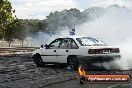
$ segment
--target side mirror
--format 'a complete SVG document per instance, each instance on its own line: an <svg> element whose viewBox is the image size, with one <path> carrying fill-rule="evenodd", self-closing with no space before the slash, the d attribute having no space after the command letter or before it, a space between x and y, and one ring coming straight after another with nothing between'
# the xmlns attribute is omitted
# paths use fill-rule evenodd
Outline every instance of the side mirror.
<svg viewBox="0 0 132 88"><path fill-rule="evenodd" d="M41 49L42 48L45 46L41 45Z"/></svg>
<svg viewBox="0 0 132 88"><path fill-rule="evenodd" d="M48 49L49 47L50 46L46 44L44 45L45 49Z"/></svg>

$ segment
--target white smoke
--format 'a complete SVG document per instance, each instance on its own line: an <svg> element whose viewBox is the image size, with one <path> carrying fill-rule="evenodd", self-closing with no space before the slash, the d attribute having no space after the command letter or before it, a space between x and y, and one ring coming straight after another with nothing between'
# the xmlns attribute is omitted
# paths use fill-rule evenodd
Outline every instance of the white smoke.
<svg viewBox="0 0 132 88"><path fill-rule="evenodd" d="M132 12L130 10L120 7L110 7L112 8L107 8L106 13L104 15L92 22L89 22L85 23L80 26L76 28L77 34L77 35L94 36L95 36L103 40L107 43L111 45L114 45L120 48L121 53L122 57L120 61L117 61L113 62L117 65L118 64L121 68L126 70L127 69L131 69L132 67L132 46L131 48L132 40L132 19ZM106 66L106 63L103 63L103 67L104 66L107 68L109 68L109 66ZM113 65L113 63L108 63L111 65Z"/></svg>
<svg viewBox="0 0 132 88"><path fill-rule="evenodd" d="M75 27L76 29L76 35L83 36L94 36L102 40L107 43L107 44L116 46L120 48L121 54L122 57L120 61L115 61L114 64L118 65L124 69L131 69L132 67L132 45L131 47L132 41L132 14L131 10L123 7L114 6L110 6L112 7L106 8L105 14L104 12L103 16L99 16L99 17L92 21L87 21L87 22ZM56 35L48 36L49 39L46 41L51 41L56 38L59 37L69 36L69 29L65 27L61 29L65 29L66 30L58 31L57 30ZM108 64L108 63L103 63L103 67L104 66L109 69L109 66L105 65ZM113 63L109 63L110 64L108 65L113 65ZM46 38L45 36L44 38ZM114 69L114 66L113 67Z"/></svg>
<svg viewBox="0 0 132 88"><path fill-rule="evenodd" d="M34 34L33 33L31 41L31 45L34 46L40 47L40 45L42 45L46 44L49 39L51 38L52 34L43 32L39 32Z"/></svg>
<svg viewBox="0 0 132 88"><path fill-rule="evenodd" d="M99 38L110 45L112 45L116 46L120 48L121 56L121 60L116 61L108 63L103 63L102 65L107 68L105 69L110 69L110 65L113 67L111 68L116 68L115 65L121 69L125 70L130 69L132 68L132 46L131 48L132 40L132 12L130 10L123 7L112 6L108 8L107 7L105 14L104 14L95 20L93 21L89 21L78 26L76 26L76 35L83 36L94 36ZM61 34L61 36L65 35L69 36L69 29L68 31L67 29L60 32L59 33L59 37ZM58 38L58 35L57 36Z"/></svg>
<svg viewBox="0 0 132 88"><path fill-rule="evenodd" d="M69 31L66 30L70 30L66 27L63 28L62 27L60 32L60 30L58 30L54 33L38 32L33 34L32 33L31 44L29 45L40 47L42 45L48 44L55 39L59 37L69 36L67 35L69 35Z"/></svg>

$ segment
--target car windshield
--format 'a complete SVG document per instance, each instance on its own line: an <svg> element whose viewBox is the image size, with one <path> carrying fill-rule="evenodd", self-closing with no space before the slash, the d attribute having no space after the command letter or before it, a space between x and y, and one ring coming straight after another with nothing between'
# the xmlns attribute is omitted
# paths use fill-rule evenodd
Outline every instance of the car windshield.
<svg viewBox="0 0 132 88"><path fill-rule="evenodd" d="M78 42L79 42L81 46L93 46L91 45L97 46L101 46L99 45L103 46L108 45L104 43L104 42L92 37L83 37L81 38L76 38Z"/></svg>

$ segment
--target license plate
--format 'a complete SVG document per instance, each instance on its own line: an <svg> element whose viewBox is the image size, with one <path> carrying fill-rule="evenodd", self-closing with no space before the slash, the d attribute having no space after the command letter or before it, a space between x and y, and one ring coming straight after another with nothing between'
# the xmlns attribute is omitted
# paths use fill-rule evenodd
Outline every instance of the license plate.
<svg viewBox="0 0 132 88"><path fill-rule="evenodd" d="M103 50L103 53L108 54L106 53L110 53L110 50Z"/></svg>

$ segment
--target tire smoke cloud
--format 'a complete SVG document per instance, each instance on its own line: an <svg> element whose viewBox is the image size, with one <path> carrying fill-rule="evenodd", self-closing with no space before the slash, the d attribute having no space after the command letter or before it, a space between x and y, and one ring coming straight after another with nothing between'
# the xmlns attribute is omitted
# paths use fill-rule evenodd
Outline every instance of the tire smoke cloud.
<svg viewBox="0 0 132 88"><path fill-rule="evenodd" d="M105 64L107 64L111 65L113 69L115 64L119 66L121 69L125 70L132 69L132 45L131 47L132 41L132 11L128 8L122 7L115 5L113 5L103 9L106 9L103 11L106 11L102 14L97 14L95 15L99 17L95 17L95 19L91 21L91 20L81 24L77 26L75 26L76 32L76 36L91 36L96 37L102 40L109 45L111 45L116 46L120 48L120 52L122 57L121 56L121 60L115 61L111 63L103 63L102 65L107 68L105 69L110 69L110 67ZM50 35L46 34L47 35L45 43L50 41L58 37L67 36L69 36L69 31L68 27L64 27L60 29L62 30L61 31L59 30L54 34Z"/></svg>
<svg viewBox="0 0 132 88"><path fill-rule="evenodd" d="M120 60L118 60L108 63L103 63L98 66L103 66L107 69L120 69L125 70L132 69L132 65L131 67L132 61L132 45L131 47L132 41L132 13L130 9L129 8L121 7L120 7L116 5L113 5L105 9L105 13L98 16L98 18L97 18L92 21L88 21L80 25L75 27L76 29L76 35L79 36L89 36L96 37L102 40L108 44L111 45L119 47L120 49L121 56L122 56ZM65 35L69 36L69 30L66 29L60 32L59 31L59 36L63 36Z"/></svg>
<svg viewBox="0 0 132 88"><path fill-rule="evenodd" d="M116 46L120 48L121 56L122 56L121 60L115 61L108 64L114 67L113 65L115 64L119 66L121 68L119 69L127 70L132 68L131 63L132 65L132 45L131 47L132 41L132 14L131 10L128 9L123 7L112 6L106 9L104 14L95 20L94 21L85 23L80 26L76 28L77 34L77 35L94 36L99 38L108 44ZM103 66L109 69L110 67L105 64L107 63L103 63Z"/></svg>

